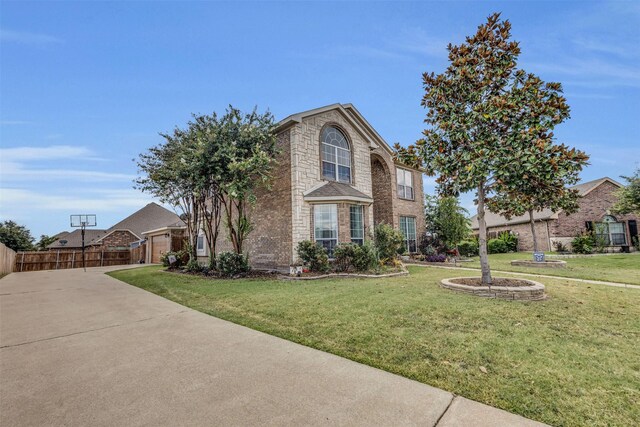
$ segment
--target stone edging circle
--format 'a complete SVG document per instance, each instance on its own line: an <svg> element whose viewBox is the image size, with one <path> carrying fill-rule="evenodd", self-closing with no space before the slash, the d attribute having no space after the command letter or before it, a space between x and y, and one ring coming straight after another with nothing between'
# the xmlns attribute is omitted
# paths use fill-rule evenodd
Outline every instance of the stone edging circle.
<svg viewBox="0 0 640 427"><path fill-rule="evenodd" d="M510 265L517 266L533 267L542 268L565 268L567 263L562 260L547 260L540 262L529 260L513 260Z"/></svg>
<svg viewBox="0 0 640 427"><path fill-rule="evenodd" d="M528 282L530 286L509 287L505 286L473 286L454 283L456 279L467 279L470 277L459 277L440 280L441 287L458 292L465 293L481 297L523 301L537 301L546 299L545 286L538 282L530 280L517 278L516 280Z"/></svg>

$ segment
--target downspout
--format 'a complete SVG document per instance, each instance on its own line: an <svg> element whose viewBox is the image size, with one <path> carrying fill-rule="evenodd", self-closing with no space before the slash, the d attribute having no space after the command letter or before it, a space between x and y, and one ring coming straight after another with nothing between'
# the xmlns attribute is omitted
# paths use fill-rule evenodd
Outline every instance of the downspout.
<svg viewBox="0 0 640 427"><path fill-rule="evenodd" d="M549 220L544 221L546 222L547 237L548 243L548 251L551 252L552 252L552 246L551 242L549 224Z"/></svg>

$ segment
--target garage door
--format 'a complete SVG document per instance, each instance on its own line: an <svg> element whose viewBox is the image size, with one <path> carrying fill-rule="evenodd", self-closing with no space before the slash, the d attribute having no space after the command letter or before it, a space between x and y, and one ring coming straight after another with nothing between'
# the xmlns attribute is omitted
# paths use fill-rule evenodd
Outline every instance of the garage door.
<svg viewBox="0 0 640 427"><path fill-rule="evenodd" d="M161 263L161 257L163 253L167 252L167 239L163 236L153 236L151 244L152 250L152 256L151 263Z"/></svg>

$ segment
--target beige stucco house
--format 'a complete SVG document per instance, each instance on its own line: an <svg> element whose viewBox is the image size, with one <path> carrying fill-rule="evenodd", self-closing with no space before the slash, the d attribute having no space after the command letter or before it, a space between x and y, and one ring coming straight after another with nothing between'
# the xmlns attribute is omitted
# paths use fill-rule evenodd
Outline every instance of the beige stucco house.
<svg viewBox="0 0 640 427"><path fill-rule="evenodd" d="M394 162L392 149L352 104L334 104L290 115L277 124L277 141L280 153L271 188L260 192L251 216L254 227L245 245L252 267L286 270L297 261L296 246L301 240L317 241L331 252L338 243L361 243L370 236L373 225L383 222L390 224L404 233L407 246L411 252L417 251L418 239L425 229L423 210L423 184L421 171ZM208 255L203 235L198 240L198 255L204 260ZM222 237L219 246L222 250L229 250L229 243Z"/></svg>

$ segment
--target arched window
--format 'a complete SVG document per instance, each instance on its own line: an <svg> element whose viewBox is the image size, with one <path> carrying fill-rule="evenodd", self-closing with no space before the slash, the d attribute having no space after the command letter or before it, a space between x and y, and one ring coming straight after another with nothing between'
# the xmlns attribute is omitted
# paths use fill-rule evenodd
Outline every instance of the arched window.
<svg viewBox="0 0 640 427"><path fill-rule="evenodd" d="M349 144L343 133L335 127L327 126L322 130L321 139L322 174L323 178L351 184L351 154Z"/></svg>
<svg viewBox="0 0 640 427"><path fill-rule="evenodd" d="M614 216L608 215L604 215L602 222L595 222L595 231L596 237L601 244L605 246L621 246L626 245L626 236L624 222L618 222Z"/></svg>

